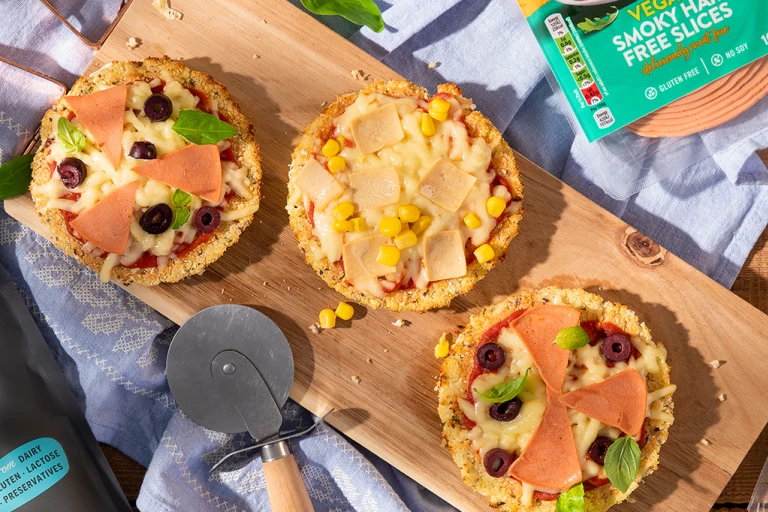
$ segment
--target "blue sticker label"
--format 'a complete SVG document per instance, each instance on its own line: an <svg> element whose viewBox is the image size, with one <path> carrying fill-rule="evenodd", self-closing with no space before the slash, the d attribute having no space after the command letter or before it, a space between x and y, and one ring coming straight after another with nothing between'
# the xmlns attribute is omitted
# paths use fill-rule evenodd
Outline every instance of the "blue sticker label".
<svg viewBox="0 0 768 512"><path fill-rule="evenodd" d="M0 512L12 512L37 497L50 488L65 476L70 468L62 446L55 440L51 438L40 438L20 446L0 459Z"/></svg>

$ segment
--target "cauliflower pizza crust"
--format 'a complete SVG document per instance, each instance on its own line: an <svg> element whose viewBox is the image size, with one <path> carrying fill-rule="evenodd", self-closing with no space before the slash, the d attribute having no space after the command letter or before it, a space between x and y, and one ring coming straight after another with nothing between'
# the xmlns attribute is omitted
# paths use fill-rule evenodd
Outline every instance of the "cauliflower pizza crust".
<svg viewBox="0 0 768 512"><path fill-rule="evenodd" d="M261 177L260 152L255 140L253 128L225 87L205 73L191 70L184 65L166 58L147 58L142 61L114 61L89 75L81 77L73 86L67 96L63 96L43 117L41 131L41 145L32 164L33 179L30 187L35 205L43 221L51 229L55 246L106 278L113 278L126 285L134 283L150 286L165 282L176 282L188 276L202 273L208 265L217 260L227 248L237 242L241 233L250 223L259 206ZM65 211L58 206L65 197L46 192L45 186L61 176L55 172L58 163L51 155L51 147L57 143L57 123L60 117L67 117L89 137L83 153L74 155L90 161L101 150L89 130L84 130L66 97L85 96L125 84L129 87L124 126L120 172L131 173L130 166L153 160L135 160L129 157L131 123L128 116L133 115L134 123L147 122L140 105L130 105L131 98L143 100L143 89L134 93L133 86L152 87L151 93L170 93L167 88L174 87L172 125L180 108L198 110L217 115L236 129L236 135L217 144L222 164L224 181L220 201L202 201L193 194L192 213L184 228L187 239L183 240L179 231L170 251L157 257L152 248L145 249L140 258L125 265L118 260L111 269L105 269L103 252L86 245L82 239L74 234L69 223L81 211ZM194 207L209 205L222 215L220 225L211 233L194 232ZM171 195L176 189L134 173L136 177L122 179L122 182L138 179L140 193L148 187L167 187L157 196L160 202L171 204ZM163 135L158 127L154 135L165 143L174 142L173 151L191 144L170 131L169 124ZM110 183L96 194L105 195L116 188L116 184ZM138 205L134 205L134 230L142 211ZM227 180L227 172L236 177L237 185ZM163 156L158 139L158 158ZM183 98L181 108L176 98ZM116 172L110 166L107 171Z"/></svg>
<svg viewBox="0 0 768 512"><path fill-rule="evenodd" d="M307 261L326 282L331 287L350 299L374 308L385 308L393 311L410 310L423 311L448 305L454 297L466 293L496 265L504 259L509 242L518 234L518 225L522 217L523 187L513 152L499 132L485 116L475 110L471 100L463 97L460 89L454 84L449 83L438 86L436 95L451 100L451 119L464 124L469 140L483 140L490 149L490 164L487 170L495 173L507 186L507 208L494 225L486 242L493 250L492 258L482 263L472 256L473 247L467 242L466 272L462 276L429 281L426 286L401 286L399 281L391 292L382 285L383 293L370 293L360 290L350 283L343 260L338 256L331 261L324 251L314 225L315 205L310 204L297 183L300 174L310 161L317 159L328 169L328 164L321 151L325 142L338 136L337 122L344 117L348 108L357 108L360 99L378 94L382 105L384 100L411 98L418 101L417 112L425 112L431 99L427 90L405 80L387 81L378 80L361 91L339 97L325 109L319 117L307 127L295 150L289 174L287 207L291 226ZM367 225L367 234L379 234L377 225ZM418 175L422 176L432 162L423 163ZM347 136L346 147L353 148L353 142ZM434 121L439 130L440 121ZM408 230L408 224L404 223L404 230ZM381 277L381 283L389 278ZM349 165L356 166L353 160Z"/></svg>
<svg viewBox="0 0 768 512"><path fill-rule="evenodd" d="M438 412L443 424L443 438L461 472L463 479L474 490L488 497L492 507L508 512L530 510L551 512L555 510L555 494L541 496L538 492L525 504L523 484L511 477L494 478L489 475L477 448L473 446L473 439L478 439L467 429L471 426L476 434L479 427L468 421L460 405L461 400L467 402L470 376L475 369L475 355L480 340L489 329L516 312L547 304L570 306L581 311L581 322L591 322L599 325L612 324L629 336L634 346L640 348L656 360L656 371L649 371L646 380L649 406L640 437L646 440L641 446L641 459L638 474L626 493L622 493L603 477L596 487L590 488L585 480L585 511L601 512L625 500L644 478L658 468L660 446L666 441L673 418L672 393L675 387L670 385L669 368L665 361L666 353L660 343L652 340L650 330L624 305L604 301L598 296L579 289L565 289L550 287L535 291L523 291L471 317L469 324L456 339L447 358L443 362L438 386L439 394ZM569 354L569 373L574 369L574 354L577 350ZM571 414L571 423L575 435L579 428Z"/></svg>

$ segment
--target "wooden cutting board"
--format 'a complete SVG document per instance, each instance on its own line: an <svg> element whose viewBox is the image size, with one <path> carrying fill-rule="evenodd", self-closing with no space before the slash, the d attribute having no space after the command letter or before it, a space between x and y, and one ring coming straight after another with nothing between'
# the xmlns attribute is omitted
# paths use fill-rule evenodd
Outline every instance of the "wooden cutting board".
<svg viewBox="0 0 768 512"><path fill-rule="evenodd" d="M254 124L264 159L264 201L255 221L234 248L204 274L174 285L151 288L129 287L129 291L179 324L201 309L218 303L243 303L264 311L278 323L290 340L296 361L296 382L290 396L316 414L335 408L328 422L462 510L488 510L486 499L465 488L447 451L442 448L434 388L440 362L433 357L433 348L442 331L456 332L472 313L523 287L556 285L582 287L631 306L667 346L675 384L676 422L661 455L662 465L620 510L708 511L768 420L768 342L768 318L757 310L528 161L520 157L526 200L520 235L512 243L506 260L469 294L454 301L450 308L423 314L399 314L356 307L355 320L315 336L309 330L321 308L334 307L340 299L304 262L285 215L286 179L294 139L321 110L321 103L365 85L351 76L351 69L361 69L373 77L394 78L398 75L283 0L174 0L174 7L185 13L182 21L167 21L144 0L133 3L95 59L93 69L108 61L162 55L183 59L190 67L210 73L230 89ZM45 235L28 196L5 202L8 213ZM141 38L142 46L130 52L124 43L131 36ZM706 362L717 359L728 363L714 371ZM391 324L400 317L412 323L399 329Z"/></svg>

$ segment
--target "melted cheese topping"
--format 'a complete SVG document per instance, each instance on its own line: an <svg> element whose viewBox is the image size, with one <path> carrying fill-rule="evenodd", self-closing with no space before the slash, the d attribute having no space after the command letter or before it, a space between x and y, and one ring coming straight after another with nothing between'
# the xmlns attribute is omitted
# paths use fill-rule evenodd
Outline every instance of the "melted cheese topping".
<svg viewBox="0 0 768 512"><path fill-rule="evenodd" d="M525 389L519 396L523 403L520 415L514 421L500 422L491 418L488 411L493 404L482 399L473 391L474 404L461 398L457 400L463 414L477 425L466 435L474 449L478 451L481 457L489 450L500 448L510 453L520 453L539 425L547 405L546 388L531 357L520 338L512 328L506 328L501 331L497 342L505 351L507 364L496 372L479 375L471 384L472 388L484 392L499 384L520 376L531 367ZM598 346L587 345L571 352L568 370L562 389L563 394L604 380L629 368L635 368L644 379L650 374L660 372L660 363L666 360L667 352L663 347L645 343L640 338L630 337L632 344L641 353L639 358L631 357L628 362L616 363L612 369L607 366ZM575 410L568 409L569 416L580 461L584 480L600 475L604 476L604 467L588 459L587 452L596 438L601 436L616 439L622 434L619 429L606 425ZM646 417L673 423L673 417L662 410L662 399L673 394L677 386L671 385L648 394ZM523 482L523 505L532 505L534 491L552 492L546 489L539 489Z"/></svg>
<svg viewBox="0 0 768 512"><path fill-rule="evenodd" d="M218 206L224 204L224 196L231 191L241 197L250 198L250 182L246 169L230 161L222 161L222 197L215 204L193 195L189 208L191 213L188 221L178 229L169 229L158 235L149 234L140 227L139 219L147 208L160 203L172 204L171 198L176 189L130 170L145 161L128 156L134 141L148 141L155 145L158 158L190 144L172 129L181 110L196 109L200 99L169 76L164 76L166 83L163 93L171 99L174 113L166 121L156 122L150 120L143 111L145 101L152 94L152 87L162 84L159 78L151 82L138 81L130 85L127 96L122 139L123 154L118 170L114 168L106 156L87 135L87 131L76 117L71 121L88 139L82 151L74 154L67 153L56 136L46 160L55 165L66 157L75 156L87 165L87 177L78 187L71 189L65 188L56 170L48 182L36 188L34 192L44 194L48 199L47 208L63 210L78 214L91 208L102 198L121 186L134 181L139 182L128 244L122 255L107 255L100 274L102 280L108 280L115 265L131 266L146 252L159 257L158 266L166 264L168 259L176 258L174 252L183 244L192 243L198 234L194 221L194 212L203 205ZM252 214L256 207L247 207L237 211L224 211L220 220L231 221ZM94 256L102 256L103 252L89 242L82 246ZM229 148L231 144L228 140L217 143L221 153ZM81 194L77 201L61 198L71 193ZM54 117L52 125L57 126L59 117Z"/></svg>
<svg viewBox="0 0 768 512"><path fill-rule="evenodd" d="M349 241L379 233L378 226L381 220L388 217L397 217L399 205L416 205L422 214L433 217L430 227L420 235L417 245L401 251L401 258L394 272L381 280L375 277L356 279L352 284L361 292L375 296L383 296L389 284L413 282L420 289L426 288L429 282L423 266L423 237L446 230L460 230L463 243L470 241L473 248L486 243L497 222L486 212L485 203L492 194L502 197L509 203L512 197L504 186L491 188L497 174L489 171L492 148L484 139L469 137L464 123L453 119L461 113L461 107L456 99L452 99L447 121L435 121L436 133L432 136L423 135L420 128L421 117L428 105L417 97L395 98L380 94L361 94L335 121L336 131L333 136L343 135L347 140L354 140L351 126L354 120L383 106L395 105L405 137L371 154L365 154L357 147L342 147L340 154L346 162L347 168L332 175L344 189L343 194L331 201L322 209L315 209L313 233L321 243L313 247L315 259L326 257L332 263L342 258L342 245ZM447 159L460 170L470 175L475 182L457 211L450 211L435 204L419 192L419 183L439 158ZM356 173L379 170L393 166L399 175L401 191L397 203L383 206L361 205L350 186L350 177ZM365 219L368 230L363 233L341 233L334 230L333 208L343 202L352 202L356 208L354 216ZM289 208L302 203L308 211L310 200L306 193L299 190L288 199ZM461 220L470 211L481 220L481 227L471 230ZM326 140L317 140L317 160L324 164L327 160L319 151ZM510 203L508 210L519 209L519 203Z"/></svg>

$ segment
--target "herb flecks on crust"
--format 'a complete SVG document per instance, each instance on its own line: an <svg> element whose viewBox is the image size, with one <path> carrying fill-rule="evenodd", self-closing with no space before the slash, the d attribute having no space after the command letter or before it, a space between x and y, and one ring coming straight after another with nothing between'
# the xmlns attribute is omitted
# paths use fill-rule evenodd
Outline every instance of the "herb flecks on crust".
<svg viewBox="0 0 768 512"><path fill-rule="evenodd" d="M659 452L673 421L672 386L670 382L665 350L659 342L654 342L647 326L630 310L622 305L603 301L599 296L580 290L551 287L540 290L520 292L470 318L469 324L457 338L443 364L439 384L439 414L443 424L443 436L466 483L475 490L487 496L492 506L508 512L527 510L554 511L559 490L547 492L511 477L516 471L515 463L525 451L538 427L548 403L555 401L561 407L566 407L583 475L585 510L601 512L625 500L644 478L658 468ZM647 396L648 410L640 432L635 438L641 453L637 474L631 478L627 491L623 492L612 485L602 468L616 461L605 461L607 452L615 440L627 434L567 406L564 402L586 410L578 400L559 398L589 388L600 394L611 376L633 383L632 372L639 372L646 386L641 395ZM560 390L552 390L544 382L518 332L521 316L528 312L553 305L571 307L580 312L580 324L591 341L570 352L565 377ZM490 387L522 375L530 367L525 388L513 401L503 404L481 403L482 399L472 388L487 394ZM623 354L622 339L630 340L630 355ZM483 368L496 366L500 358L504 361L495 371ZM609 415L603 419L613 422L623 421ZM504 351L494 351L493 344L499 345ZM490 475L499 469L503 474ZM562 464L560 458L551 464Z"/></svg>
<svg viewBox="0 0 768 512"><path fill-rule="evenodd" d="M43 143L33 162L32 196L43 221L51 229L56 246L105 277L112 277L125 284L157 285L161 282L175 282L190 275L199 274L237 241L241 233L250 223L259 204L261 173L259 149L255 142L253 129L225 87L206 74L192 70L166 57L133 62L114 62L77 81L67 96L62 97L43 119L41 131ZM173 200L180 188L151 179L130 169L144 162L155 162L180 149L189 148L191 142L171 128L182 109L208 114L216 121L221 118L234 128L235 135L218 143L222 168L222 199L207 201L188 189L190 200L182 205ZM141 184L131 226L131 243L124 254L105 254L72 229L71 222L119 185L137 180ZM119 172L99 157L100 146L80 120L67 98L88 96L119 86L128 86ZM64 118L89 137L84 148L74 147L81 152L71 155L58 151L57 124ZM167 138L150 142L131 138L142 126L141 116L154 115L158 123L170 123ZM64 156L86 162L84 177L106 170L103 186L82 185L79 181L80 168L76 162L68 168L60 165ZM163 97L149 114L145 108L148 97L159 94L171 99L171 112ZM164 235L152 235L156 231L173 234L173 240L161 240ZM212 190L201 188L199 193L211 199ZM137 247L134 242L144 236L143 247ZM77 133L69 133L67 140L75 140ZM207 143L217 139L209 138L199 142Z"/></svg>
<svg viewBox="0 0 768 512"><path fill-rule="evenodd" d="M294 152L289 178L288 210L292 228L308 262L329 285L347 297L372 307L399 310L426 310L447 305L455 296L468 292L486 273L504 258L508 244L517 232L522 213L523 189L513 152L490 122L472 104L453 83L440 85L435 96L407 81L378 81L359 92L337 98L307 129Z"/></svg>

